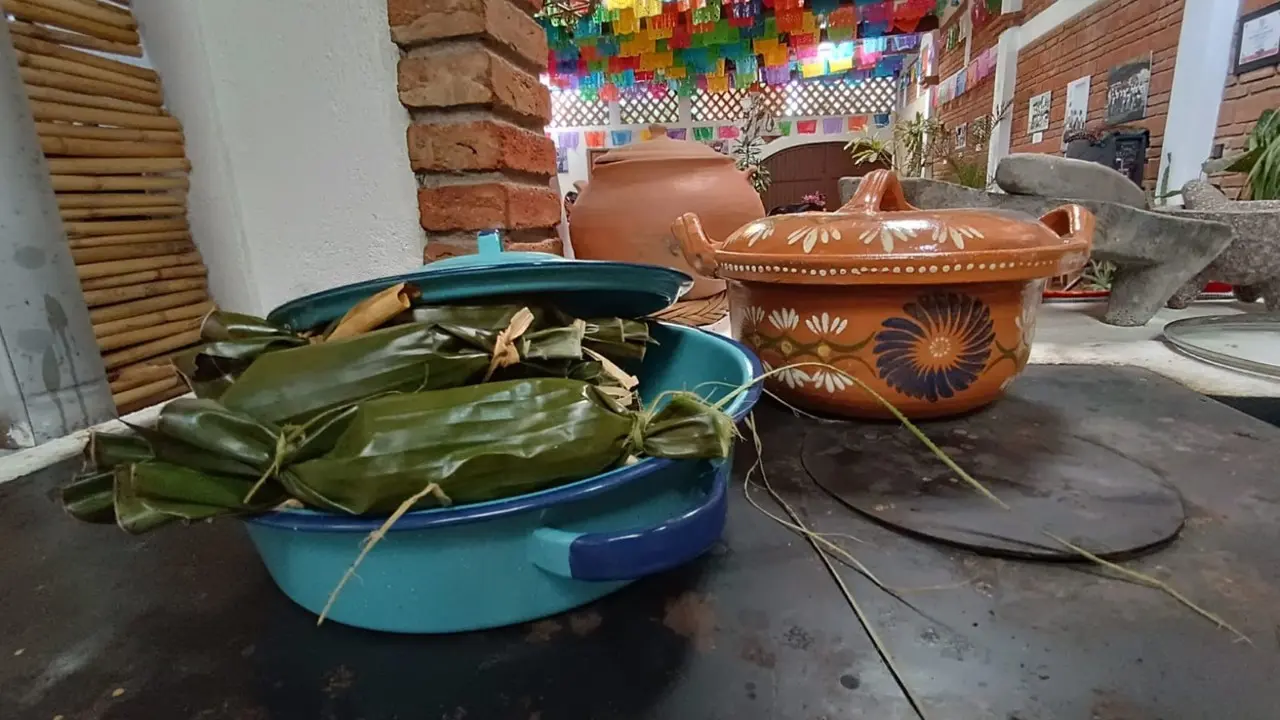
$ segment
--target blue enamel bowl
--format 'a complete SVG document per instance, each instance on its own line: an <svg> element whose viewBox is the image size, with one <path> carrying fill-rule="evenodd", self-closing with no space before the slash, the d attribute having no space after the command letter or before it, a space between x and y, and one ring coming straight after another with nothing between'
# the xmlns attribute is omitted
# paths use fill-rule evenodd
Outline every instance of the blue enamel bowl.
<svg viewBox="0 0 1280 720"><path fill-rule="evenodd" d="M403 633L446 633L481 629L529 621L575 608L617 590L639 578L683 564L704 553L721 535L725 523L730 460L702 461L649 459L554 489L491 502L407 513L367 556L330 611L328 618L351 626ZM317 614L354 559L365 536L381 525L383 519L350 517L298 510L270 513L245 519L246 527L272 578L290 599ZM692 390L713 402L763 372L757 358L739 342L700 330L668 324L653 324L654 341L638 373L642 399L670 390ZM737 421L746 415L759 397L759 384L733 399L726 409Z"/></svg>

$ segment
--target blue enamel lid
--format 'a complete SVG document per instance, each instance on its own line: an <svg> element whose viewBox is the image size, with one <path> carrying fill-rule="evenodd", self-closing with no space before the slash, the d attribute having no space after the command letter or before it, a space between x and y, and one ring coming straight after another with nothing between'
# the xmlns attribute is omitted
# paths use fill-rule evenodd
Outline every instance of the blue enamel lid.
<svg viewBox="0 0 1280 720"><path fill-rule="evenodd" d="M692 286L692 279L684 273L661 266L598 261L572 260L546 253L526 252L504 252L498 232L490 231L478 235L479 253L440 260L413 272L364 281L311 294L289 301L272 310L267 319L297 330L313 328L340 318L354 305L381 290L401 282L413 283L422 293L418 305L449 304L482 300L522 299L534 296L551 302L567 312L582 317L603 316L642 317L667 307Z"/></svg>

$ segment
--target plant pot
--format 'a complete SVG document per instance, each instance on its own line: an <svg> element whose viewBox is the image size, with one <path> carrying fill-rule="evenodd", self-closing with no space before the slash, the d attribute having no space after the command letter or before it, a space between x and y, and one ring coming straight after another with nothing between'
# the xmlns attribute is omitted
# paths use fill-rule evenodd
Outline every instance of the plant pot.
<svg viewBox="0 0 1280 720"><path fill-rule="evenodd" d="M660 137L607 152L595 162L590 180L574 205L570 225L571 242L577 258L663 265L686 272L692 272L670 230L671 223L685 212L698 213L709 232L726 235L749 221L765 216L765 209L750 181L750 173L736 169L734 160L699 143ZM684 298L692 300L712 296L724 290L724 282L701 276Z"/></svg>
<svg viewBox="0 0 1280 720"><path fill-rule="evenodd" d="M806 361L810 365L781 371L766 382L771 390L800 406L853 417L887 417L891 414L853 380L862 381L910 417L925 418L963 413L993 401L1025 366L1045 278L1075 271L1087 261L1093 230L1093 215L1078 205L1065 205L1038 219L1011 211L948 210L922 211L906 203L896 176L886 170L867 175L853 199L838 212L775 216L745 225L722 242L710 241L696 216L686 215L673 227L694 267L705 274L728 279L733 333L775 369Z"/></svg>

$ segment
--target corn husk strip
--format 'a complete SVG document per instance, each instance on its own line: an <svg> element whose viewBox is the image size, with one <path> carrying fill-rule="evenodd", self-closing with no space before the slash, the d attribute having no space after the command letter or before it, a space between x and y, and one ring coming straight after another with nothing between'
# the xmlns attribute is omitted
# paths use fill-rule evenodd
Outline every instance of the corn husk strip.
<svg viewBox="0 0 1280 720"><path fill-rule="evenodd" d="M398 315L409 309L413 300L421 295L417 287L406 283L400 283L387 288L352 307L338 322L336 326L326 337L326 341L337 340L362 334L377 329Z"/></svg>

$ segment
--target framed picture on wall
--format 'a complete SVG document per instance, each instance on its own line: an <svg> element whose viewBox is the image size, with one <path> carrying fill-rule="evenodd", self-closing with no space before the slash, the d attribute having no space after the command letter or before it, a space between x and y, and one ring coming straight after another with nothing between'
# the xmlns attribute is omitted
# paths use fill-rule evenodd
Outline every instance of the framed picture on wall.
<svg viewBox="0 0 1280 720"><path fill-rule="evenodd" d="M1276 3L1264 8L1241 16L1237 24L1234 69L1236 75L1280 63L1280 3Z"/></svg>
<svg viewBox="0 0 1280 720"><path fill-rule="evenodd" d="M1048 91L1032 97L1029 101L1028 126L1027 133L1032 134L1048 130L1050 123L1050 114L1052 91Z"/></svg>
<svg viewBox="0 0 1280 720"><path fill-rule="evenodd" d="M1146 113L1151 75L1151 66L1152 56L1150 52L1146 56L1112 68L1108 75L1107 101L1105 121L1108 126L1136 121L1144 118Z"/></svg>
<svg viewBox="0 0 1280 720"><path fill-rule="evenodd" d="M1087 75L1073 81L1067 85L1066 94L1064 126L1064 142L1069 133L1084 131L1087 122L1089 98L1091 86L1091 76Z"/></svg>

